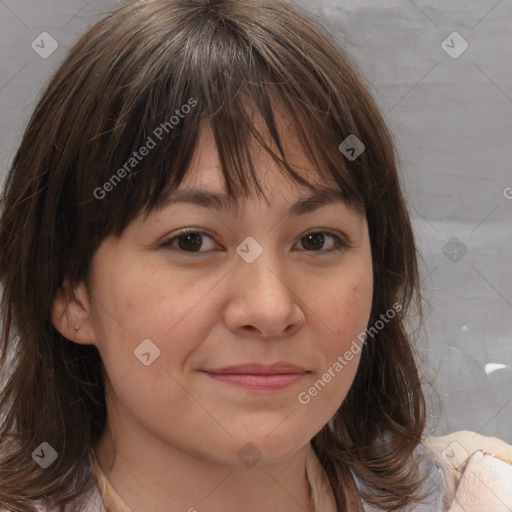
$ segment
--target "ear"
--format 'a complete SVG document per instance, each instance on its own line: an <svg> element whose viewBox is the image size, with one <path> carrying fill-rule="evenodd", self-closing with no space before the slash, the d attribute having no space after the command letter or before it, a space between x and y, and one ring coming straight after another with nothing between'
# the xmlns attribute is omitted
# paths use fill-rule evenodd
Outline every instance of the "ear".
<svg viewBox="0 0 512 512"><path fill-rule="evenodd" d="M51 320L55 328L66 338L76 343L87 345L96 344L96 336L94 326L91 315L90 302L87 289L83 281L77 286L72 288L68 277L66 277L56 294L53 301L51 313Z"/></svg>

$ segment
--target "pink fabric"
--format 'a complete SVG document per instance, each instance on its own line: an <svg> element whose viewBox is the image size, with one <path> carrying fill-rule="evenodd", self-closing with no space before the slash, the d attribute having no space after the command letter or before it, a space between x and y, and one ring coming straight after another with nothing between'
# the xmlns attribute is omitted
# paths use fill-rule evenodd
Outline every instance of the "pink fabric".
<svg viewBox="0 0 512 512"><path fill-rule="evenodd" d="M448 435L423 439L423 444L433 452L438 466L442 469L446 488L445 503L445 509L449 512L512 512L512 446L497 438L485 436L469 431L458 431Z"/></svg>
<svg viewBox="0 0 512 512"><path fill-rule="evenodd" d="M490 455L478 451L471 456L458 484L455 497L449 512L510 512L512 508L512 465Z"/></svg>

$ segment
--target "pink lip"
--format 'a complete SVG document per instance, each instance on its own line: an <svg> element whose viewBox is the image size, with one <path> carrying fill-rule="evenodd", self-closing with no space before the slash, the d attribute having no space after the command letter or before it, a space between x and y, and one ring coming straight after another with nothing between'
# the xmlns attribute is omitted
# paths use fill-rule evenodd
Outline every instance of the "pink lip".
<svg viewBox="0 0 512 512"><path fill-rule="evenodd" d="M292 374L306 373L308 369L288 362L277 362L272 364L253 363L229 366L227 367L212 369L203 369L202 371L212 374L262 374L266 375L287 374Z"/></svg>
<svg viewBox="0 0 512 512"><path fill-rule="evenodd" d="M217 380L249 389L254 390L263 390L276 391L284 389L290 386L306 374L305 373L295 374L290 373L284 374L213 374L207 372L207 375Z"/></svg>
<svg viewBox="0 0 512 512"><path fill-rule="evenodd" d="M201 370L214 379L227 383L253 390L263 390L276 391L284 389L301 379L308 372L305 368L289 363L279 362L270 365L258 364L248 364L232 366L218 369L213 369Z"/></svg>

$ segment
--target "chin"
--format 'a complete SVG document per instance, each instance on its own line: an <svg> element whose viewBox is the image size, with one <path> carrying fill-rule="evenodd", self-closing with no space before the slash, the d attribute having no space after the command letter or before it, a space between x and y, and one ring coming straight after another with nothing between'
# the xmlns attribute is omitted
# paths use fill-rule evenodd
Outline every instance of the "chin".
<svg viewBox="0 0 512 512"><path fill-rule="evenodd" d="M249 433L235 436L231 441L236 458L235 462L237 466L254 464L261 468L272 466L289 458L300 449L309 443L310 438L305 436L298 425L293 430L287 429L283 429L278 435L277 431L279 427L274 431L267 429L256 429Z"/></svg>

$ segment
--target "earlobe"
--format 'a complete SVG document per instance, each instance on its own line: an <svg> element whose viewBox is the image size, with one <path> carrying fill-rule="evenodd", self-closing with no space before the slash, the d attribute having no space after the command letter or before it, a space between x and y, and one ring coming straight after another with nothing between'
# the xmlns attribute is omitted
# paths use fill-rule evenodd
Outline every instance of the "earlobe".
<svg viewBox="0 0 512 512"><path fill-rule="evenodd" d="M54 297L51 313L51 320L55 328L66 338L76 343L83 344L95 344L95 335L92 321L90 311L88 294L84 283L81 283L75 287L71 286L69 278L66 277Z"/></svg>

